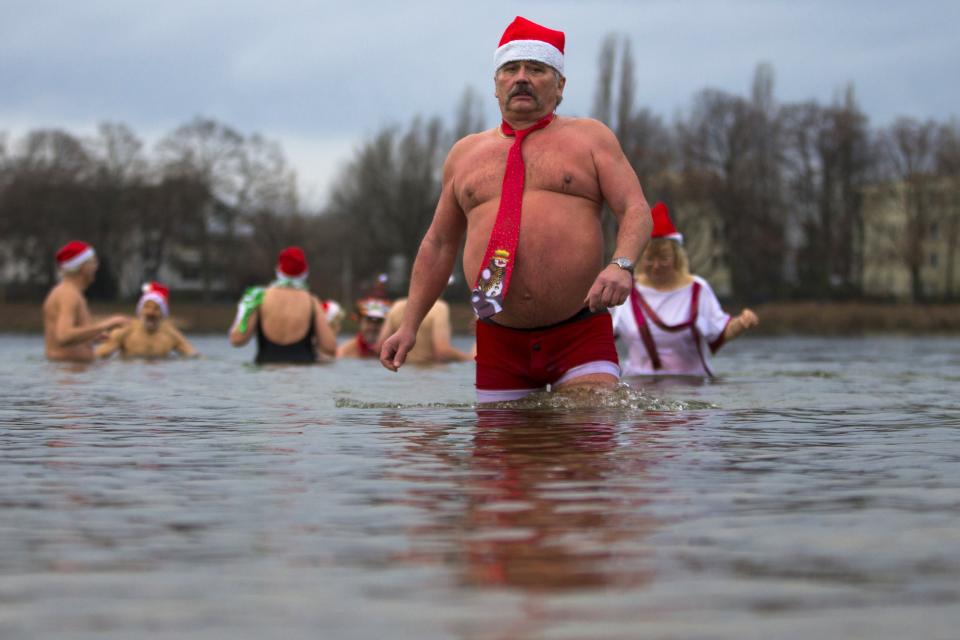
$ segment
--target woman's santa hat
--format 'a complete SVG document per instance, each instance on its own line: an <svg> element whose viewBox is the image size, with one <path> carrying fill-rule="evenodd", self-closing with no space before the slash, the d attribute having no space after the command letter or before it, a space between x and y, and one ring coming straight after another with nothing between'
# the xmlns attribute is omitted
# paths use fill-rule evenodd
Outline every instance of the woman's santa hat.
<svg viewBox="0 0 960 640"><path fill-rule="evenodd" d="M59 269L68 272L76 271L84 263L96 255L92 246L80 241L70 241L57 251L55 258Z"/></svg>
<svg viewBox="0 0 960 640"><path fill-rule="evenodd" d="M292 246L284 249L279 255L276 270L277 276L281 278L298 279L305 279L308 274L307 262L303 251L300 247Z"/></svg>
<svg viewBox="0 0 960 640"><path fill-rule="evenodd" d="M667 206L662 202L657 202L651 210L651 214L653 222L652 238L665 238L676 241L678 244L683 245L683 236L676 229L670 218Z"/></svg>
<svg viewBox="0 0 960 640"><path fill-rule="evenodd" d="M138 315L146 302L151 301L155 302L160 308L162 313L165 317L169 315L169 288L159 282L153 281L142 286L142 294L137 304L136 311Z"/></svg>
<svg viewBox="0 0 960 640"><path fill-rule="evenodd" d="M563 76L565 36L563 32L547 28L517 15L511 24L505 30L495 53L495 70L499 70L501 66L511 61L531 60L541 62L554 68Z"/></svg>

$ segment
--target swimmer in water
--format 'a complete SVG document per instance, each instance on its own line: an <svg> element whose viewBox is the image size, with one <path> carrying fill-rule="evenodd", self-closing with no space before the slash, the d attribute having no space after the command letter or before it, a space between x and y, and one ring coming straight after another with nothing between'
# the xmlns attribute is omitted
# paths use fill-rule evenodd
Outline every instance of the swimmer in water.
<svg viewBox="0 0 960 640"><path fill-rule="evenodd" d="M513 401L547 388L555 390L585 386L613 390L619 382L620 370L608 309L626 300L632 286L634 262L649 239L651 225L648 207L636 174L612 131L598 120L556 115L565 87L564 62L565 34L518 17L506 28L495 51L493 83L503 121L496 128L464 137L451 148L444 164L441 191L433 219L415 258L403 323L382 343L381 364L396 372L420 345L418 326L428 316L462 248L464 274L474 282L471 300L479 320L477 324L476 386L478 403ZM605 263L601 215L606 202L617 219L618 229L612 262Z"/></svg>
<svg viewBox="0 0 960 640"><path fill-rule="evenodd" d="M116 315L98 322L93 322L83 292L94 282L98 265L98 261L93 247L80 241L71 241L61 248L55 256L61 280L48 294L43 304L45 354L48 359L59 361L88 362L94 360L94 342L112 329L125 327L131 320L126 316Z"/></svg>
<svg viewBox="0 0 960 640"><path fill-rule="evenodd" d="M682 236L672 224L667 207L661 202L653 207L653 225L652 240L642 255L640 262L641 269L628 300L613 311L614 332L627 346L628 354L624 369L624 376L651 375L680 375L706 377L712 376L709 364L709 355L716 352L722 345L758 325L758 316L750 309L746 309L735 318L724 312L708 281L690 273Z"/></svg>
<svg viewBox="0 0 960 640"><path fill-rule="evenodd" d="M95 349L97 357L106 358L118 352L124 357L137 358L166 358L173 352L186 357L197 357L197 351L169 319L169 289L156 281L143 286L143 292L137 304L137 318L127 326L114 330L106 341Z"/></svg>
<svg viewBox="0 0 960 640"><path fill-rule="evenodd" d="M379 358L379 337L385 320L390 308L390 303L387 299L369 297L357 301L357 315L359 322L359 331L354 337L339 346L337 352L337 358Z"/></svg>
<svg viewBox="0 0 960 640"><path fill-rule="evenodd" d="M309 364L335 357L336 338L329 324L322 302L310 293L307 282L308 270L305 254L299 247L288 247L280 253L276 267L276 278L269 286L249 288L241 300L235 321L229 332L231 345L239 347L245 344L255 335L257 339L256 364L278 363Z"/></svg>

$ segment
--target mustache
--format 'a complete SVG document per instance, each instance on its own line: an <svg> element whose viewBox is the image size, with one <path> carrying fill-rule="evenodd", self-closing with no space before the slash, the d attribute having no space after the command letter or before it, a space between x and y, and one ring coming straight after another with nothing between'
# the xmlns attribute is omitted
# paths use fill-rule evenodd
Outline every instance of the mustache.
<svg viewBox="0 0 960 640"><path fill-rule="evenodd" d="M536 94L532 91L528 85L524 84L518 84L510 91L508 95L508 99L519 95L528 96L532 98L537 99Z"/></svg>

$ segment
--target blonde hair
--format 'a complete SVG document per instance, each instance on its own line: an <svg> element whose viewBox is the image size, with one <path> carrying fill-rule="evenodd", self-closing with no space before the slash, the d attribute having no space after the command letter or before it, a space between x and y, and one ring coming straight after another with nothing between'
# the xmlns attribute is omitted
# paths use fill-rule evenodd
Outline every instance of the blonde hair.
<svg viewBox="0 0 960 640"><path fill-rule="evenodd" d="M684 276L689 275L689 259L683 247L679 243L674 240L666 238L652 238L648 244L641 257L641 261L652 253L658 253L668 246L672 252L674 260L674 268L677 273Z"/></svg>

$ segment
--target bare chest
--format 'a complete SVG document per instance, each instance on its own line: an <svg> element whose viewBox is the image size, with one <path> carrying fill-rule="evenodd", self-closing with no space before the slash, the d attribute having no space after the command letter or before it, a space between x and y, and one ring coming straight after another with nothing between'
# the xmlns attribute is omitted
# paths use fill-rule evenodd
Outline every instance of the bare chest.
<svg viewBox="0 0 960 640"><path fill-rule="evenodd" d="M535 132L522 146L524 177L524 193L546 192L586 199L599 203L601 196L596 172L590 152L580 146L564 144L563 138L543 139L537 140ZM476 147L459 166L456 178L456 196L461 209L466 213L487 203L499 202L512 139L492 139Z"/></svg>
<svg viewBox="0 0 960 640"><path fill-rule="evenodd" d="M123 350L126 355L142 357L164 357L170 354L175 345L173 337L164 331L159 331L151 333L139 327L128 336L123 345Z"/></svg>

